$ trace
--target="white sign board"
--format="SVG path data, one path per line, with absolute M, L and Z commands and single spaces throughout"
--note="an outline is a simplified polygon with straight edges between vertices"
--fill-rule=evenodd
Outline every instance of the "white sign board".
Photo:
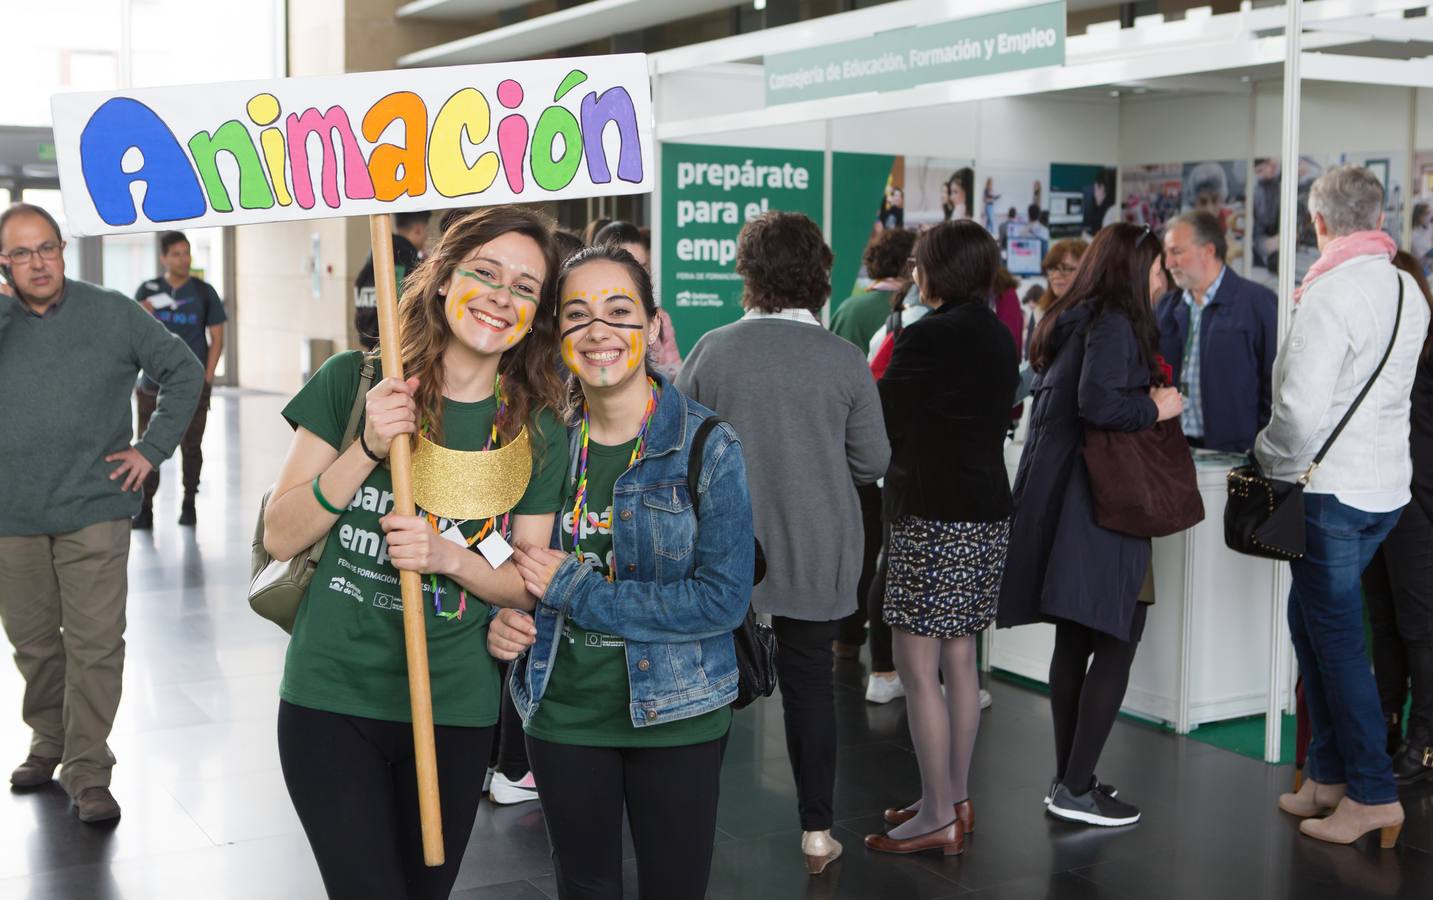
M 643 53 L 606 56 L 91 93 L 56 94 L 52 99 L 55 141 L 67 222 L 76 236 L 257 223 L 650 192 L 653 184 L 653 137 L 647 61 Z

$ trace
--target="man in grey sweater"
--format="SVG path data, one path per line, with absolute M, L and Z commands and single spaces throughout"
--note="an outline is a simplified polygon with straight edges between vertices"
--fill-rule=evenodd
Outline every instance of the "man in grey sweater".
M 23 789 L 49 784 L 56 768 L 83 822 L 117 818 L 121 809 L 108 789 L 114 758 L 106 744 L 121 696 L 130 520 L 140 507 L 144 477 L 173 452 L 195 410 L 203 380 L 203 369 L 186 345 L 125 295 L 65 277 L 64 243 L 53 217 L 39 207 L 16 203 L 0 215 L 0 261 L 9 289 L 0 299 L 0 456 L 0 617 L 26 684 L 21 715 L 33 733 L 29 757 L 11 774 L 12 785 Z M 139 442 L 132 444 L 130 394 L 141 369 L 161 384 L 157 409 Z
M 771 615 L 778 642 L 777 669 L 803 834 L 802 847 L 810 873 L 819 874 L 842 850 L 831 835 L 836 752 L 831 649 L 838 620 L 853 612 L 862 564 L 863 525 L 856 487 L 884 476 L 891 455 L 879 395 L 863 354 L 848 342 L 823 328 L 813 313 L 827 300 L 832 256 L 817 225 L 802 214 L 771 212 L 747 223 L 739 237 L 736 267 L 744 282 L 744 319 L 704 335 L 686 360 L 676 387 L 730 420 L 741 437 L 747 468 L 755 530 L 768 560 L 767 578 L 753 590 L 752 608 Z

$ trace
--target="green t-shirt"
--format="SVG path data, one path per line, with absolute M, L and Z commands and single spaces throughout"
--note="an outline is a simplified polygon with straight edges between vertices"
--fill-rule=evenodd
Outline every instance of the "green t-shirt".
M 830 327 L 833 333 L 855 344 L 864 354 L 868 352 L 870 341 L 891 314 L 891 291 L 868 291 L 849 298 L 841 302 L 832 318 Z
M 388 721 L 411 721 L 398 569 L 391 564 L 380 518 L 393 508 L 391 471 L 381 465 L 370 475 L 336 523 L 297 616 L 287 655 L 280 696 L 291 703 L 321 710 Z M 489 607 L 470 594 L 462 619 L 439 617 L 434 607 L 429 576 L 422 579 L 434 723 L 478 728 L 497 721 L 500 684 L 498 668 L 485 647 Z M 292 427 L 303 427 L 335 447 L 340 445 L 361 377 L 362 354 L 349 351 L 329 359 L 282 412 Z M 542 410 L 532 440 L 534 456 L 531 482 L 513 514 L 551 514 L 560 508 L 568 460 L 566 430 L 551 412 Z M 443 446 L 460 450 L 480 450 L 488 438 L 496 408 L 494 397 L 477 403 L 443 402 Z M 453 613 L 459 606 L 459 586 L 440 577 L 443 610 Z M 457 525 L 469 538 L 486 523 L 478 519 Z M 454 523 L 439 521 L 442 531 Z
M 638 728 L 631 725 L 630 694 L 625 641 L 619 636 L 584 630 L 568 619 L 559 637 L 556 658 L 538 709 L 527 724 L 527 733 L 541 740 L 570 745 L 613 747 L 666 747 L 690 745 L 717 739 L 729 729 L 731 714 L 729 705 L 692 718 Z M 588 443 L 588 508 L 605 510 L 591 522 L 591 513 L 578 538 L 584 559 L 604 576 L 614 569 L 611 532 L 613 489 L 619 476 L 627 470 L 636 440 L 615 447 Z M 575 499 L 575 485 L 564 499 L 561 547 L 572 550 L 572 504 Z

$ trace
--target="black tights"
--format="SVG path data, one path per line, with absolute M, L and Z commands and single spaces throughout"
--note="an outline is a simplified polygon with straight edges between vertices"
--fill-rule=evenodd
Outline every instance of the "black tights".
M 727 737 L 693 745 L 662 748 L 602 748 L 552 743 L 528 736 L 528 754 L 540 789 L 561 900 L 620 900 L 623 896 L 622 818 L 625 808 L 635 850 L 639 897 L 643 900 L 701 900 L 706 894 L 715 837 L 721 765 Z
M 282 771 L 292 801 L 313 850 L 330 900 L 442 900 L 451 894 L 476 817 L 493 728 L 436 726 L 435 734 L 445 865 L 429 869 L 423 862 L 411 725 L 325 712 L 281 701 L 278 718 L 278 741 Z
M 1088 790 L 1100 756 L 1125 696 L 1130 670 L 1144 625 L 1147 607 L 1140 602 L 1135 609 L 1130 641 L 1122 641 L 1106 633 L 1066 620 L 1057 621 L 1055 646 L 1050 665 L 1049 681 L 1057 760 L 1057 776 L 1071 793 L 1080 794 Z

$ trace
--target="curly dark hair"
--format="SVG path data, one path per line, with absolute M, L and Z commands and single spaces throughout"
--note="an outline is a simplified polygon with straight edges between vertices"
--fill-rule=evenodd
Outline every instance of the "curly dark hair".
M 772 211 L 748 222 L 738 236 L 736 271 L 744 280 L 743 306 L 767 313 L 793 307 L 813 311 L 822 308 L 830 293 L 830 272 L 833 261 L 833 254 L 823 237 L 820 227 L 804 214 Z
M 870 241 L 864 251 L 862 261 L 870 278 L 877 280 L 900 277 L 905 269 L 914 248 L 916 237 L 915 232 L 904 229 L 889 229 L 881 232 Z

